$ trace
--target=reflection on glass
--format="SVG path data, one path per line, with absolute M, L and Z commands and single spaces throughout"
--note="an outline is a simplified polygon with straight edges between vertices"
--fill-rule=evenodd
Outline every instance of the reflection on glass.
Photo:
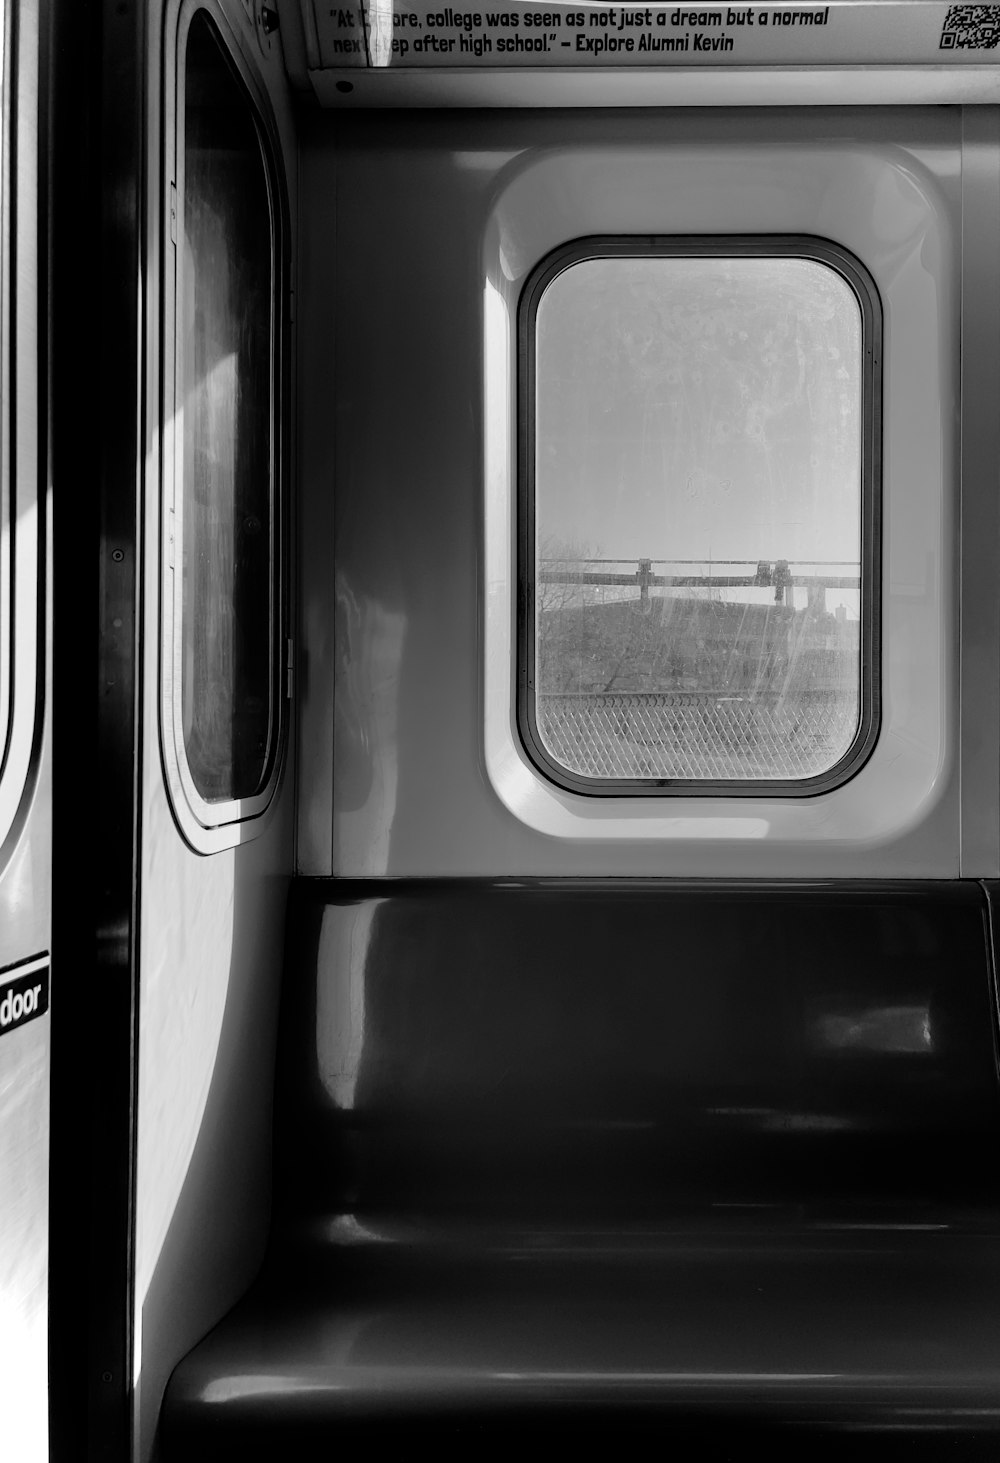
M 198 791 L 207 800 L 226 800 L 254 795 L 266 779 L 273 708 L 272 337 L 272 225 L 264 158 L 249 101 L 231 70 L 209 19 L 200 11 L 192 20 L 185 54 L 183 228 L 180 240 L 178 366 L 183 415 L 182 580 L 182 713 L 187 763 Z
M 859 302 L 846 280 L 824 263 L 797 257 L 617 257 L 582 260 L 559 273 L 540 299 L 536 323 L 535 511 L 536 515 L 535 704 L 538 733 L 552 759 L 576 774 L 600 779 L 793 780 L 817 776 L 841 761 L 858 733 L 860 703 L 862 335 Z

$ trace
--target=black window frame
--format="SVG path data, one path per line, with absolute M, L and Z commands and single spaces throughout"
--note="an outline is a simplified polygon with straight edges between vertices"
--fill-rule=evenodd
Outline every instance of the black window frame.
M 882 365 L 883 311 L 876 283 L 863 263 L 843 245 L 817 236 L 781 233 L 720 235 L 596 235 L 573 240 L 548 253 L 528 275 L 519 298 L 517 316 L 517 610 L 514 700 L 516 724 L 522 746 L 534 767 L 559 788 L 590 797 L 806 798 L 832 791 L 856 775 L 874 751 L 881 723 L 881 583 Z M 544 744 L 537 725 L 535 680 L 537 587 L 535 493 L 536 433 L 536 320 L 544 292 L 564 271 L 584 261 L 615 258 L 663 257 L 790 258 L 825 265 L 844 278 L 857 300 L 861 316 L 862 415 L 861 440 L 860 682 L 858 729 L 849 747 L 832 767 L 814 777 L 759 779 L 604 778 L 584 776 L 556 761 Z

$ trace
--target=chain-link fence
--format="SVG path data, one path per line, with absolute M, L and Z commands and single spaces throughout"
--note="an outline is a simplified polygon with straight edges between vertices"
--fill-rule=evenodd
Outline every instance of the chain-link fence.
M 829 770 L 847 751 L 858 729 L 859 708 L 857 690 L 849 687 L 839 692 L 825 692 L 797 697 L 715 695 L 708 693 L 634 693 L 537 696 L 537 727 L 544 746 L 556 761 L 577 775 L 606 779 L 757 780 L 810 778 Z

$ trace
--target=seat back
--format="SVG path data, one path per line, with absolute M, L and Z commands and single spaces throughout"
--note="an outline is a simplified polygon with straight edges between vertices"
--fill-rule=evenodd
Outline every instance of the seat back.
M 279 1225 L 338 1213 L 462 1215 L 478 1222 L 638 1223 L 742 1206 L 899 1207 L 918 1218 L 927 1204 L 979 1204 L 995 1194 L 991 1154 L 1000 1130 L 991 949 L 986 895 L 973 883 L 841 884 L 786 887 L 566 882 L 511 883 L 300 880 L 292 893 L 275 1148 Z

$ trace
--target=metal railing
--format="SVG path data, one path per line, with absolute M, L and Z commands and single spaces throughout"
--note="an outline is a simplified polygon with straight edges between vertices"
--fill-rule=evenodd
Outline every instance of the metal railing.
M 773 588 L 775 604 L 790 603 L 789 592 L 796 586 L 807 587 L 812 597 L 827 589 L 860 589 L 860 567 L 852 561 L 828 561 L 804 560 L 799 562 L 815 569 L 855 568 L 854 574 L 815 573 L 793 573 L 790 560 L 725 560 L 727 570 L 754 566 L 753 574 L 733 574 L 729 572 L 690 573 L 670 574 L 653 572 L 654 565 L 668 567 L 693 567 L 711 562 L 706 560 L 667 560 L 637 559 L 635 572 L 619 572 L 571 567 L 577 565 L 596 565 L 625 564 L 633 561 L 618 559 L 566 559 L 544 558 L 539 561 L 538 583 L 551 585 L 638 586 L 640 602 L 648 602 L 650 588 Z

